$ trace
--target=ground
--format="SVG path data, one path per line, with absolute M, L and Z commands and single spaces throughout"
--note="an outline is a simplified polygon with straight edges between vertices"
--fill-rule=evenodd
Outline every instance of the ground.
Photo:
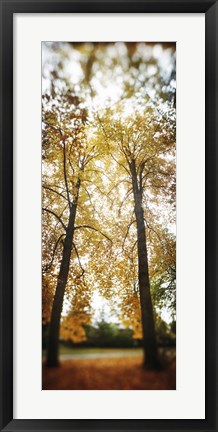
M 136 350 L 127 350 L 121 355 L 123 351 L 113 350 L 109 353 L 102 349 L 101 353 L 94 351 L 81 352 L 78 358 L 78 353 L 70 354 L 72 359 L 66 359 L 66 354 L 62 354 L 62 359 L 58 368 L 47 368 L 44 364 L 42 370 L 42 389 L 45 390 L 176 390 L 176 365 L 175 356 L 171 353 L 165 366 L 161 371 L 150 371 L 143 369 L 141 352 Z M 89 356 L 93 354 L 95 358 Z

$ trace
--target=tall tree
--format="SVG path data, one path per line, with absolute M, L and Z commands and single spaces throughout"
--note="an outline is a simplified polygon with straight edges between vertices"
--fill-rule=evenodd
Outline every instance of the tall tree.
M 57 248 L 57 243 L 62 239 L 63 246 L 59 272 L 57 279 L 57 283 L 52 307 L 49 331 L 47 366 L 57 366 L 58 362 L 58 347 L 60 320 L 63 303 L 64 295 L 68 277 L 75 225 L 76 216 L 81 180 L 81 175 L 87 162 L 87 159 L 83 150 L 86 145 L 86 138 L 84 134 L 84 125 L 87 119 L 87 115 L 85 110 L 81 109 L 77 98 L 68 91 L 64 92 L 57 92 L 52 81 L 51 95 L 45 95 L 45 99 L 50 103 L 44 106 L 43 115 L 44 134 L 43 144 L 44 158 L 44 178 L 43 187 L 50 199 L 47 206 L 43 207 L 43 211 L 49 214 L 57 221 L 61 228 L 61 233 L 55 245 Z M 63 201 L 63 209 L 60 215 L 57 211 L 59 207 L 54 197 L 58 196 Z M 49 181 L 52 171 L 52 185 Z M 53 197 L 54 205 L 52 202 Z
M 165 195 L 169 195 L 173 185 L 173 174 L 175 169 L 173 155 L 175 151 L 175 124 L 169 123 L 167 128 L 164 118 L 156 115 L 154 109 L 149 109 L 144 115 L 136 114 L 130 118 L 124 114 L 118 117 L 117 112 L 113 113 L 108 109 L 104 117 L 98 117 L 101 137 L 107 142 L 112 160 L 117 168 L 131 183 L 130 191 L 133 197 L 134 209 L 137 237 L 138 265 L 138 277 L 141 311 L 144 346 L 144 365 L 149 368 L 157 368 L 159 364 L 155 331 L 154 314 L 152 305 L 149 274 L 148 247 L 146 233 L 146 218 L 144 200 L 148 195 L 153 193 L 157 196 L 157 189 L 160 201 L 161 193 Z
M 50 92 L 43 97 L 43 189 L 44 193 L 43 202 L 43 213 L 44 233 L 46 237 L 46 229 L 53 233 L 54 241 L 53 250 L 48 253 L 50 261 L 44 268 L 45 274 L 53 263 L 55 255 L 59 252 L 59 261 L 56 265 L 56 272 L 59 265 L 55 292 L 51 311 L 48 344 L 47 366 L 58 366 L 58 346 L 61 314 L 69 275 L 69 271 L 72 255 L 72 250 L 74 250 L 81 265 L 74 239 L 76 230 L 93 230 L 109 241 L 108 237 L 97 227 L 83 222 L 81 225 L 78 216 L 79 199 L 84 199 L 84 189 L 88 194 L 86 185 L 90 182 L 93 186 L 89 173 L 84 177 L 85 170 L 98 153 L 95 143 L 87 138 L 85 127 L 87 122 L 87 112 L 78 97 L 66 86 L 55 86 L 56 79 L 58 80 L 56 72 L 51 85 Z M 90 216 L 86 205 L 86 215 Z M 75 226 L 76 217 L 79 222 Z
M 75 235 L 80 231 L 95 234 L 94 244 L 101 244 L 99 236 L 111 244 L 109 237 L 101 230 L 94 213 L 95 207 L 93 195 L 100 194 L 100 199 L 104 200 L 104 192 L 101 188 L 101 173 L 94 165 L 94 160 L 100 156 L 98 144 L 92 137 L 92 131 L 87 132 L 88 128 L 88 113 L 84 98 L 89 96 L 90 92 L 89 80 L 91 75 L 92 65 L 95 57 L 94 50 L 88 50 L 89 57 L 82 55 L 79 62 L 81 66 L 78 82 L 83 86 L 83 101 L 78 95 L 78 91 L 65 71 L 69 57 L 66 49 L 67 44 L 62 44 L 62 51 L 59 44 L 46 43 L 44 47 L 47 52 L 43 66 L 43 72 L 45 83 L 45 90 L 43 96 L 43 108 L 42 112 L 43 132 L 42 150 L 43 158 L 43 259 L 44 266 L 43 273 L 43 318 L 45 322 L 50 321 L 48 346 L 47 365 L 52 366 L 58 365 L 58 344 L 61 316 L 66 289 L 72 280 L 72 273 L 69 278 L 69 270 L 72 266 L 72 253 L 76 256 L 84 280 L 84 271 L 75 241 Z M 82 284 L 77 275 L 73 285 L 77 287 L 77 294 L 74 289 L 74 301 Z M 85 244 L 91 240 L 89 234 L 84 238 L 82 234 L 78 237 L 80 243 L 82 238 Z M 86 300 L 90 297 L 86 294 Z M 78 223 L 75 227 L 76 218 Z M 71 272 L 75 272 L 75 267 Z

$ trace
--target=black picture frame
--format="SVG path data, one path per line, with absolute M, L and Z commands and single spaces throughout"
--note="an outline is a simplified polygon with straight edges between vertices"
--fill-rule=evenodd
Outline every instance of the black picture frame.
M 217 145 L 217 125 L 218 121 L 217 98 L 218 86 L 217 77 L 218 55 L 218 6 L 217 1 L 211 0 L 175 0 L 109 1 L 68 1 L 30 0 L 16 1 L 0 0 L 1 28 L 1 118 L 0 130 L 1 134 L 0 159 L 1 166 L 0 187 L 1 209 L 0 273 L 1 287 L 1 337 L 0 341 L 1 357 L 1 406 L 1 430 L 8 431 L 92 431 L 96 430 L 107 431 L 141 430 L 152 431 L 170 430 L 175 431 L 215 431 L 217 424 L 217 409 L 216 386 L 217 382 L 216 339 L 217 322 L 216 317 L 217 304 L 216 295 L 216 241 L 217 237 L 216 222 L 217 161 L 216 151 Z M 206 190 L 206 313 L 206 418 L 201 420 L 197 419 L 189 420 L 184 419 L 178 420 L 71 420 L 19 420 L 13 419 L 13 14 L 18 13 L 74 13 L 72 12 L 100 13 L 204 13 L 206 26 L 205 38 L 206 46 L 206 59 L 205 63 L 206 73 L 206 156 L 205 160 Z

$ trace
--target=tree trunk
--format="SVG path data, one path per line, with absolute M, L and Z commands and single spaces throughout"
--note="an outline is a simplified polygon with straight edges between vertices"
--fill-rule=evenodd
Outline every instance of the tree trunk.
M 49 329 L 48 345 L 47 358 L 47 366 L 54 367 L 58 366 L 59 362 L 58 357 L 59 333 L 60 327 L 60 322 L 64 296 L 66 286 L 68 278 L 69 269 L 71 254 L 73 240 L 75 220 L 76 214 L 77 203 L 70 206 L 70 213 L 66 232 L 66 236 L 64 242 L 63 252 L 57 284 L 54 299 L 52 308 L 51 319 Z
M 134 209 L 136 218 L 137 234 L 138 262 L 138 270 L 139 288 L 143 335 L 144 349 L 144 365 L 146 368 L 157 369 L 160 365 L 158 355 L 155 331 L 154 315 L 153 310 L 150 289 L 149 273 L 148 266 L 147 247 L 144 218 L 144 213 L 142 205 L 142 188 L 140 185 L 140 178 L 138 183 L 135 161 L 133 160 L 130 165 L 132 180 L 135 207 Z

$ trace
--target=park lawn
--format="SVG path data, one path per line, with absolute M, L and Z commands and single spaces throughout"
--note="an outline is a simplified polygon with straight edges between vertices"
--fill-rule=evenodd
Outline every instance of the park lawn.
M 159 371 L 151 371 L 143 369 L 141 356 L 137 357 L 115 358 L 83 359 L 84 360 L 66 360 L 60 363 L 60 367 L 54 368 L 47 368 L 44 364 L 42 370 L 42 389 L 45 390 L 176 390 L 176 364 L 175 359 L 166 365 L 164 369 Z
M 120 352 L 131 353 L 138 353 L 139 355 L 143 353 L 143 352 L 142 348 L 108 348 L 97 347 L 92 348 L 80 347 L 73 348 L 75 347 L 69 347 L 62 345 L 60 347 L 60 354 L 84 354 L 105 353 L 103 354 L 109 353 Z
M 139 355 L 143 353 L 143 352 L 142 348 L 106 348 L 98 347 L 100 348 L 93 347 L 95 348 L 85 347 L 73 347 L 67 346 L 60 344 L 59 349 L 59 353 L 62 354 L 84 354 L 105 353 L 123 352 L 131 354 L 134 353 L 134 354 L 138 353 Z M 43 354 L 44 356 L 47 352 L 43 350 Z

